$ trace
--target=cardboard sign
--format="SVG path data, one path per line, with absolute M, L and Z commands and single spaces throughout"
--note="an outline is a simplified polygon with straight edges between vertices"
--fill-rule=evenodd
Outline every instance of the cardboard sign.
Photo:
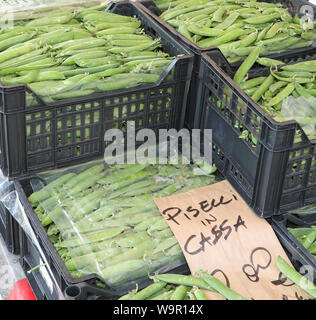
M 216 277 L 233 290 L 248 299 L 263 300 L 310 299 L 311 297 L 279 272 L 275 262 L 278 255 L 291 264 L 272 228 L 266 220 L 257 216 L 253 212 L 227 181 L 223 181 L 212 185 L 172 196 L 154 199 L 156 204 L 177 238 L 183 251 L 192 274 L 201 268 Z M 224 299 L 221 295 L 207 291 L 208 299 Z

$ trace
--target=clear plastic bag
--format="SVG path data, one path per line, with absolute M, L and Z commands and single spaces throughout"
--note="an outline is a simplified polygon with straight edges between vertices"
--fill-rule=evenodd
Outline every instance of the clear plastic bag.
M 9 180 L 1 175 L 0 178 L 0 200 L 6 208 L 18 223 L 34 246 L 38 253 L 38 260 L 39 264 L 36 268 L 45 282 L 47 287 L 51 294 L 57 295 L 59 300 L 65 300 L 64 295 L 60 288 L 48 261 L 39 243 L 38 238 L 31 226 L 24 208 L 22 204 L 21 200 L 13 182 Z
M 184 161 L 177 164 L 157 164 L 150 163 L 144 164 L 124 164 L 106 165 L 103 159 L 63 170 L 41 176 L 48 184 L 43 186 L 42 180 L 33 179 L 31 182 L 34 192 L 29 198 L 34 210 L 69 270 L 74 277 L 95 273 L 102 277 L 109 286 L 116 287 L 126 284 L 163 268 L 170 270 L 185 263 L 185 259 L 181 249 L 169 226 L 161 215 L 153 200 L 154 198 L 171 195 L 214 183 L 219 180 L 214 174 L 196 175 L 194 169 L 198 165 L 191 165 Z
M 308 137 L 311 140 L 316 138 L 316 98 L 312 96 L 313 97 L 306 98 L 302 96 L 295 98 L 292 95 L 283 100 L 280 116 L 276 120 L 280 121 L 295 120 L 298 122 Z

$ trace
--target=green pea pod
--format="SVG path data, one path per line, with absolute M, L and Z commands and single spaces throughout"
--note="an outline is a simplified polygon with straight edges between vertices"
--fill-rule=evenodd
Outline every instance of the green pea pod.
M 279 52 L 286 48 L 287 48 L 293 45 L 299 41 L 300 39 L 301 38 L 292 37 L 290 38 L 286 38 L 283 40 L 281 40 L 278 42 L 268 45 L 268 50 L 270 50 L 272 52 Z
M 257 77 L 246 81 L 241 83 L 240 86 L 243 90 L 250 89 L 254 87 L 256 87 L 262 83 L 263 83 L 263 81 L 267 78 L 262 76 L 263 77 Z
M 286 71 L 297 72 L 312 72 L 312 73 L 316 72 L 316 60 L 313 60 L 309 61 L 305 61 L 293 64 L 287 65 L 282 66 L 282 70 Z
M 180 286 L 177 286 L 170 298 L 170 300 L 184 300 L 185 297 L 187 293 L 190 289 L 190 287 L 182 285 L 178 285 Z
M 34 27 L 45 26 L 55 24 L 64 24 L 69 22 L 75 16 L 72 14 L 63 14 L 59 16 L 45 17 L 32 20 L 25 25 L 28 27 Z
M 172 238 L 167 239 L 162 242 L 153 250 L 152 254 L 155 254 L 159 252 L 163 252 L 168 249 L 175 245 L 176 244 L 178 244 L 178 242 L 176 238 L 174 237 L 170 237 Z
M 277 79 L 281 81 L 289 82 L 290 83 L 294 81 L 297 83 L 306 83 L 313 82 L 314 80 L 314 78 L 300 77 L 282 77 L 279 73 L 272 70 L 271 69 L 271 74 Z
M 105 280 L 106 280 L 111 284 L 118 282 L 120 278 L 127 274 L 132 272 L 136 273 L 135 270 L 137 270 L 141 269 L 145 267 L 146 263 L 143 259 L 131 259 L 133 260 L 125 261 L 123 264 L 122 262 L 117 264 L 118 265 L 112 265 L 100 271 L 102 275 Z
M 287 82 L 283 81 L 278 81 L 274 83 L 270 86 L 269 91 L 272 91 L 270 92 L 274 93 L 276 92 L 287 84 Z
M 105 46 L 107 43 L 107 41 L 103 39 L 97 39 L 93 38 L 91 39 L 87 39 L 86 41 L 82 41 L 77 44 L 72 44 L 74 45 L 69 46 L 65 49 L 59 53 L 59 56 L 66 56 L 70 54 L 73 51 L 86 49 L 97 48 Z
M 170 291 L 165 291 L 159 295 L 156 296 L 152 298 L 149 298 L 149 300 L 170 300 L 170 299 L 174 292 L 174 290 L 168 290 Z
M 138 28 L 124 27 L 117 27 L 115 28 L 111 28 L 96 32 L 96 36 L 99 37 L 101 37 L 114 34 L 135 34 L 139 33 L 139 29 Z
M 265 39 L 269 39 L 274 37 L 282 28 L 285 24 L 285 22 L 275 22 L 277 23 L 273 24 L 266 34 L 264 38 Z
M 4 40 L 0 42 L 0 51 L 6 50 L 14 45 L 26 42 L 26 41 L 31 39 L 37 34 L 34 32 L 28 32 L 23 34 L 22 34 L 15 37 Z
M 116 27 L 118 26 L 116 22 L 101 22 L 103 23 L 98 23 L 95 27 L 95 31 L 100 31 L 102 30 L 111 28 Z M 126 27 L 137 28 L 141 27 L 141 21 L 137 20 L 138 21 L 121 22 L 119 23 L 120 27 Z
M 196 298 L 196 300 L 208 300 L 208 299 L 203 291 L 198 288 L 194 288 L 193 291 L 193 293 Z
M 72 56 L 63 61 L 62 64 L 64 66 L 72 65 L 76 64 L 76 60 L 83 59 L 93 59 L 103 57 L 108 57 L 105 59 L 109 59 L 108 54 L 105 50 L 93 50 L 95 51 L 79 53 Z
M 75 64 L 80 67 L 83 68 L 90 68 L 101 67 L 107 65 L 109 69 L 110 68 L 114 67 L 119 66 L 119 63 L 115 63 L 115 61 L 113 61 L 112 57 L 106 57 L 108 56 L 103 57 L 90 59 L 81 58 L 75 59 Z
M 174 274 L 168 273 L 170 274 L 156 274 L 154 278 L 171 284 L 191 286 L 192 288 L 193 286 L 213 292 L 215 291 L 214 288 L 201 278 L 195 277 L 191 275 L 184 275 Z
M 205 39 L 198 42 L 197 44 L 201 47 L 206 48 L 204 47 L 218 46 L 225 43 L 238 39 L 241 35 L 245 34 L 247 32 L 243 29 L 239 28 L 236 29 L 227 31 L 222 35 L 214 39 Z
M 252 87 L 254 88 L 246 89 L 245 92 L 247 95 L 252 96 L 258 89 L 258 87 Z
M 272 49 L 274 44 L 278 44 L 283 41 L 288 40 L 289 38 L 288 34 L 284 33 L 281 33 L 270 39 L 265 39 L 258 41 L 257 39 L 256 44 L 264 46 L 267 46 Z
M 248 300 L 223 284 L 221 281 L 214 277 L 208 274 L 202 270 L 198 270 L 200 271 L 197 271 L 197 274 L 201 276 L 203 280 L 209 284 L 212 287 L 219 293 L 229 300 Z
M 282 257 L 278 256 L 276 262 L 276 264 L 279 270 L 288 278 L 296 284 L 303 290 L 313 297 L 314 298 L 316 298 L 316 286 L 310 281 L 299 273 L 285 261 Z
M 144 241 L 133 248 L 129 249 L 118 255 L 112 257 L 108 259 L 104 262 L 105 267 L 109 267 L 118 264 L 118 263 L 127 262 L 131 259 L 135 259 L 142 258 L 146 252 L 148 253 L 153 249 L 154 245 L 154 244 L 152 240 L 147 240 L 149 241 Z
M 239 16 L 239 12 L 236 11 L 231 14 L 229 15 L 228 16 L 223 22 L 218 25 L 217 26 L 218 29 L 225 30 L 229 27 L 236 21 Z
M 295 83 L 295 89 L 298 93 L 299 95 L 304 97 L 307 98 L 307 99 L 312 97 L 312 96 L 303 86 L 298 83 Z
M 140 291 L 139 291 L 133 295 L 130 299 L 131 300 L 145 300 L 150 297 L 154 295 L 162 289 L 167 285 L 166 283 L 162 281 L 158 281 Z
M 316 38 L 316 32 L 313 30 L 307 30 L 309 31 L 305 31 L 301 34 L 301 38 L 305 40 L 315 40 Z
M 223 34 L 223 31 L 219 29 L 215 28 L 210 28 L 204 27 L 200 25 L 196 24 L 192 24 L 188 25 L 188 31 L 194 34 L 204 36 L 211 37 L 215 37 L 219 36 Z
M 153 83 L 157 82 L 160 76 L 155 74 L 139 74 L 136 76 L 137 75 L 130 73 L 126 74 L 123 74 L 125 78 L 126 79 L 116 79 L 112 77 L 116 77 L 115 76 L 107 78 L 107 80 L 105 80 L 97 84 L 97 88 L 102 91 L 107 91 L 120 89 L 124 88 L 128 88 L 136 86 L 141 83 Z
M 129 16 L 124 16 L 122 15 L 109 12 L 97 11 L 98 12 L 93 12 L 86 14 L 82 17 L 82 20 L 86 22 L 102 23 L 105 22 L 122 23 L 134 21 L 134 18 L 133 18 Z
M 302 244 L 308 251 L 309 249 L 313 244 L 316 239 L 316 230 L 311 230 L 307 235 Z
M 95 73 L 104 71 L 110 68 L 112 66 L 108 65 L 103 65 L 95 67 L 89 68 L 80 68 L 67 70 L 61 71 L 66 77 L 69 77 L 81 74 L 93 74 Z
M 178 32 L 187 38 L 188 40 L 193 41 L 191 34 L 189 31 L 188 27 L 185 22 L 180 22 L 178 28 Z
M 155 50 L 160 44 L 160 39 L 157 39 L 147 43 L 129 47 L 113 47 L 108 51 L 114 54 L 125 54 L 131 52 L 147 50 L 152 49 L 150 50 Z
M 266 106 L 268 107 L 272 107 L 280 102 L 281 102 L 286 98 L 293 92 L 295 88 L 295 84 L 293 83 L 289 83 L 285 88 L 280 91 L 277 95 L 268 102 Z
M 32 204 L 33 205 L 38 204 L 39 202 L 44 200 L 48 198 L 52 193 L 54 189 L 58 188 L 71 178 L 75 176 L 75 174 L 73 173 L 68 173 L 56 179 L 52 182 L 45 186 L 41 189 L 38 191 L 31 194 L 28 199 Z
M 55 100 L 57 100 L 70 99 L 75 98 L 82 97 L 90 95 L 94 93 L 94 90 L 90 89 L 84 89 L 86 90 L 79 89 L 81 90 L 72 90 L 67 92 L 61 93 L 54 95 L 50 96 Z
M 284 64 L 283 62 L 275 59 L 260 57 L 262 58 L 258 58 L 256 62 L 264 66 L 269 67 L 276 67 L 276 66 Z
M 21 71 L 36 70 L 48 68 L 54 66 L 58 64 L 58 62 L 51 58 L 45 58 L 38 61 L 32 62 L 18 67 L 8 68 L 1 71 L 2 76 L 3 75 L 6 75 L 21 72 Z
M 252 50 L 250 54 L 241 65 L 238 69 L 234 76 L 233 80 L 238 84 L 241 83 L 244 77 L 250 69 L 254 64 L 258 58 L 260 53 L 260 47 L 257 47 L 253 50 Z
M 150 239 L 150 236 L 145 232 L 134 232 L 136 233 L 128 234 L 121 238 L 116 241 L 117 245 L 118 245 L 125 248 L 130 248 L 134 247 L 138 244 L 142 242 Z
M 96 253 L 92 253 L 84 255 L 76 256 L 73 257 L 65 263 L 66 266 L 69 271 L 73 271 L 86 267 L 86 266 L 103 265 L 103 260 L 109 258 L 122 252 L 123 251 L 119 248 L 107 248 L 104 250 L 100 251 Z M 70 248 L 70 253 L 71 255 L 72 251 Z
M 212 19 L 212 21 L 218 22 L 222 22 L 223 20 L 223 15 L 225 14 L 226 10 L 225 6 L 222 6 L 218 8 L 214 13 Z
M 194 11 L 206 8 L 202 5 L 198 6 L 190 6 L 186 8 L 181 9 L 173 11 L 166 12 L 160 16 L 164 21 L 169 21 L 167 20 L 173 19 L 176 17 L 189 12 Z
M 256 42 L 258 42 L 264 39 L 266 35 L 266 34 L 273 24 L 270 24 L 270 25 L 262 29 L 258 34 L 258 36 Z
M 34 50 L 38 48 L 37 47 L 35 44 L 24 44 L 24 45 L 17 48 L 10 48 L 4 51 L 0 52 L 0 63 L 14 58 L 17 57 L 21 56 Z
M 144 36 L 144 39 L 140 40 L 111 40 L 111 45 L 113 46 L 122 47 L 139 46 L 137 45 L 148 44 L 150 42 L 152 42 L 152 39 L 146 39 Z
M 254 16 L 256 17 L 246 19 L 243 21 L 248 24 L 253 24 L 258 25 L 256 24 L 261 24 L 273 21 L 279 18 L 280 16 L 280 14 L 278 13 L 273 13 L 275 14 L 268 15 Z
M 251 97 L 255 102 L 258 102 L 260 99 L 273 83 L 274 81 L 274 77 L 270 74 L 265 80 L 254 93 Z
M 243 39 L 240 42 L 238 47 L 247 47 L 249 46 L 256 41 L 258 35 L 258 31 L 256 29 L 256 31 L 248 35 Z
M 114 40 L 144 40 L 144 39 L 146 36 L 147 35 L 139 34 L 113 34 L 105 36 L 103 38 L 109 41 Z M 149 39 L 153 39 L 151 37 L 147 36 L 147 38 Z

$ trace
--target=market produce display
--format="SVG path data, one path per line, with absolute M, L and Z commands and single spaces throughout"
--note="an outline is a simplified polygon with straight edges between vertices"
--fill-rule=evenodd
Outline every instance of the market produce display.
M 190 165 L 114 165 L 105 168 L 104 163 L 100 162 L 88 168 L 68 170 L 41 189 L 30 195 L 29 200 L 33 206 L 38 217 L 67 267 L 74 277 L 79 277 L 86 274 L 97 273 L 110 285 L 117 286 L 147 275 L 163 266 L 184 264 L 185 260 L 181 248 L 165 220 L 159 212 L 153 200 L 156 197 L 163 197 L 214 183 L 217 179 L 213 174 L 207 175 L 195 175 Z
M 154 39 L 144 33 L 141 27 L 141 21 L 134 17 L 125 16 L 93 9 L 87 9 L 70 12 L 60 13 L 20 22 L 14 29 L 2 30 L 0 37 L 0 81 L 5 85 L 24 83 L 47 103 L 63 99 L 85 96 L 93 93 L 128 88 L 147 83 L 155 83 L 159 80 L 162 73 L 174 58 L 161 51 L 160 39 Z M 27 105 L 36 105 L 36 99 L 28 94 L 27 99 Z
M 273 3 L 252 1 L 244 0 L 240 1 L 232 0 L 189 0 L 180 2 L 175 6 L 161 13 L 160 18 L 176 29 L 182 35 L 202 48 L 213 47 L 218 47 L 230 63 L 240 62 L 246 58 L 254 48 L 260 47 L 259 52 L 260 56 L 289 51 L 290 50 L 310 46 L 316 37 L 315 29 L 309 30 L 308 24 L 301 24 L 301 20 L 298 16 L 292 17 L 288 10 L 282 7 L 281 3 Z
M 152 277 L 154 283 L 139 291 L 137 290 L 133 290 L 118 299 L 121 300 L 208 300 L 202 289 L 212 292 L 216 292 L 219 293 L 228 300 L 248 300 L 229 288 L 219 280 L 213 276 L 209 275 L 203 270 L 199 270 L 196 275 L 198 276 L 173 274 L 160 274 Z

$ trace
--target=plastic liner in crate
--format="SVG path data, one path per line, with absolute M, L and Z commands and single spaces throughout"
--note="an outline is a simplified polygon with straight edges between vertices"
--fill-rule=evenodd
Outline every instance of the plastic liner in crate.
M 228 75 L 211 59 L 212 53 L 203 54 L 201 70 L 201 85 L 203 86 L 201 98 L 199 105 L 202 112 L 200 128 L 212 129 L 213 147 L 213 160 L 218 168 L 232 184 L 259 216 L 267 217 L 311 204 L 316 202 L 316 140 L 309 140 L 299 124 L 293 120 L 282 122 L 277 122 L 260 108 L 231 78 L 232 74 Z M 241 135 L 245 130 L 249 133 L 242 140 Z
M 9 252 L 13 254 L 19 254 L 20 249 L 19 238 L 19 229 L 17 221 L 15 220 L 5 206 L 0 201 L 0 233 Z M 13 189 L 12 185 L 6 181 L 3 181 L 0 185 L 0 194 L 5 194 Z
M 49 270 L 43 262 L 42 256 L 38 250 L 38 248 L 27 234 L 20 227 L 20 244 L 21 248 L 20 257 L 20 263 L 30 284 L 35 295 L 38 300 L 90 300 L 94 300 L 100 297 L 104 299 L 113 299 L 117 297 L 112 292 L 100 287 L 97 285 L 98 279 L 93 277 L 87 277 L 80 282 L 69 281 L 68 277 L 63 275 L 63 272 L 59 269 L 60 263 L 58 259 L 58 253 L 55 257 L 54 253 L 46 256 L 47 262 Z M 45 243 L 41 237 L 41 229 L 37 233 L 37 237 L 39 244 L 45 248 Z M 48 249 L 43 251 L 45 253 L 50 250 Z M 31 273 L 27 272 L 34 269 Z
M 196 170 L 200 168 L 189 164 L 171 165 L 145 164 L 104 166 L 104 159 L 49 172 L 14 181 L 17 196 L 34 233 L 62 292 L 66 292 L 67 298 L 79 299 L 86 294 L 107 299 L 122 295 L 137 286 L 141 288 L 149 284 L 148 274 L 169 272 L 188 273 L 189 269 L 176 239 L 151 198 L 180 192 L 215 182 L 217 178 L 213 175 L 196 175 Z M 27 237 L 21 237 L 23 243 L 21 256 L 26 264 L 31 266 L 39 264 L 37 251 Z M 54 185 L 55 192 L 49 196 L 44 190 L 49 190 Z M 48 187 L 43 189 L 43 181 L 48 182 Z M 80 196 L 78 201 L 73 198 L 74 193 Z M 165 148 L 160 145 L 159 154 Z M 209 174 L 213 170 L 208 166 Z M 61 194 L 56 190 L 64 190 Z
M 308 216 L 307 220 L 303 219 L 295 219 L 292 214 L 283 214 L 285 215 L 270 218 L 270 223 L 284 248 L 293 255 L 293 259 L 297 261 L 294 265 L 302 274 L 306 273 L 306 276 L 312 281 L 316 284 L 316 259 L 300 242 L 287 228 L 311 228 L 311 221 L 314 220 L 313 226 L 316 226 L 316 215 Z
M 19 254 L 20 247 L 19 246 L 19 240 L 18 225 L 14 218 L 11 215 L 6 209 L 3 205 L 4 204 L 0 203 L 0 233 L 4 241 L 9 252 L 15 254 Z
M 174 57 L 168 68 L 161 76 L 157 83 L 144 85 L 132 88 L 96 93 L 83 97 L 45 102 L 25 85 L 0 85 L 0 118 L 1 128 L 0 132 L 1 166 L 4 175 L 11 177 L 30 174 L 44 170 L 86 161 L 101 156 L 105 150 L 104 134 L 109 129 L 125 129 L 127 121 L 134 121 L 136 132 L 143 128 L 149 128 L 157 131 L 162 128 L 182 128 L 183 124 L 187 97 L 191 76 L 193 58 L 192 54 L 174 39 L 157 23 L 141 11 L 134 4 L 125 2 L 112 3 L 107 7 L 107 11 L 126 16 L 137 17 L 141 22 L 145 33 L 155 39 L 159 38 L 163 51 Z M 27 106 L 27 102 L 30 97 L 36 102 L 36 106 Z
M 196 107 L 201 93 L 199 83 L 199 76 L 198 78 L 201 62 L 202 54 L 216 49 L 216 47 L 203 48 L 188 39 L 180 33 L 173 27 L 159 17 L 162 13 L 161 11 L 152 0 L 141 0 L 136 2 L 136 6 L 156 21 L 171 35 L 179 42 L 194 53 L 194 60 L 192 77 L 188 100 L 188 105 L 185 117 L 185 125 L 191 129 L 198 128 L 200 119 L 200 114 Z M 299 16 L 303 16 L 307 14 L 314 18 L 316 11 L 316 6 L 306 1 L 298 0 L 290 1 L 292 0 L 282 0 L 278 1 L 272 0 L 263 1 L 261 2 L 277 3 L 281 3 L 285 9 L 286 7 L 291 15 L 299 14 Z M 282 59 L 283 56 L 291 52 L 293 57 L 299 54 L 307 53 L 313 50 L 313 46 L 290 50 L 278 53 L 266 55 L 267 57 L 277 59 Z M 240 64 L 240 62 L 229 65 L 225 57 L 226 63 L 232 71 L 237 69 Z

